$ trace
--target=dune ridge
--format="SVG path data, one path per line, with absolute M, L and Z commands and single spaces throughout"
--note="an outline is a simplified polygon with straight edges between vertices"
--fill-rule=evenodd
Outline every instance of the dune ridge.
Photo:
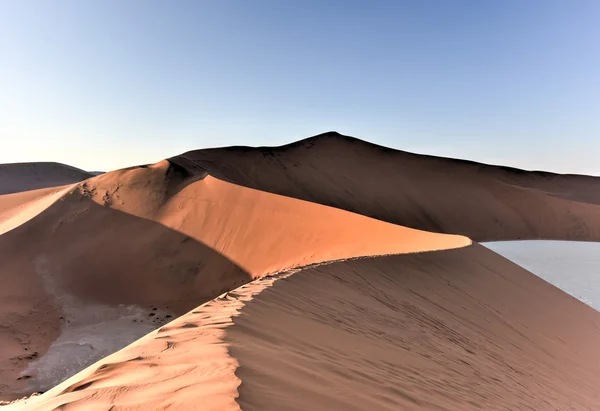
M 433 232 L 460 234 L 479 242 L 522 239 L 543 239 L 600 241 L 600 178 L 580 175 L 565 175 L 482 164 L 470 161 L 415 154 L 376 145 L 359 139 L 331 132 L 279 147 L 231 147 L 191 151 L 170 159 L 174 163 L 202 168 L 214 176 L 232 183 L 347 210 L 392 223 Z
M 230 347 L 226 340 L 228 328 L 234 325 L 234 318 L 240 315 L 246 304 L 277 281 L 287 278 L 302 271 L 350 260 L 366 259 L 371 257 L 365 256 L 312 264 L 261 277 L 223 294 L 150 333 L 121 350 L 97 362 L 43 394 L 13 403 L 6 411 L 30 410 L 35 411 L 53 410 L 59 407 L 74 409 L 115 409 L 139 410 L 160 409 L 189 410 L 202 403 L 202 410 L 241 410 L 237 401 L 239 385 L 242 381 L 235 375 L 240 364 L 230 353 Z
M 240 381 L 234 376 L 238 363 L 229 355 L 224 340 L 225 329 L 233 324 L 232 318 L 238 314 L 244 303 L 275 281 L 281 275 L 273 275 L 257 279 L 204 304 L 115 353 L 104 358 L 43 394 L 15 403 L 6 409 L 17 410 L 51 410 L 61 407 L 88 409 L 126 408 L 132 410 L 163 409 L 190 409 L 196 404 L 203 404 L 202 408 L 208 410 L 239 410 L 235 400 Z
M 595 240 L 600 232 L 598 180 L 593 177 L 533 172 L 400 152 L 332 132 L 275 149 L 238 147 L 194 151 L 153 164 L 104 173 L 76 184 L 0 196 L 0 259 L 7 262 L 0 269 L 5 286 L 0 291 L 0 399 L 13 399 L 32 391 L 45 391 L 79 370 L 84 370 L 37 398 L 11 405 L 28 409 L 152 409 L 153 404 L 183 410 L 197 405 L 198 394 L 214 409 L 281 409 L 281 404 L 296 409 L 478 409 L 554 409 L 574 400 L 581 409 L 598 400 L 591 387 L 599 370 L 594 350 L 599 341 L 597 313 L 511 263 L 474 244 L 463 233 L 480 240 L 535 238 Z M 311 367 L 328 376 L 339 395 L 311 372 Z M 385 353 L 370 362 L 355 347 Z M 378 381 L 374 396 L 362 395 L 366 381 Z M 82 369 L 139 337 L 143 338 L 90 367 Z M 547 373 L 542 390 L 534 372 L 537 367 Z M 466 387 L 482 375 L 485 383 Z M 557 386 L 561 376 L 569 381 L 564 387 Z M 277 392 L 264 392 L 264 387 L 277 387 Z M 307 394 L 297 404 L 296 392 Z M 312 339 L 321 331 L 327 340 Z M 511 395 L 501 399 L 501 388 Z M 334 350 L 337 343 L 349 350 Z
M 78 374 L 44 394 L 13 405 L 6 410 L 99 409 L 127 410 L 192 409 L 200 404 L 206 410 L 371 410 L 466 410 L 593 409 L 600 399 L 596 389 L 600 362 L 595 350 L 600 339 L 600 321 L 597 312 L 523 269 L 477 244 L 459 249 L 351 259 L 316 264 L 257 279 L 200 306 Z
M 341 210 L 239 186 L 218 179 L 201 170 L 184 168 L 166 160 L 153 165 L 136 167 L 104 174 L 64 189 L 54 202 L 34 217 L 0 236 L 0 257 L 9 262 L 0 268 L 5 285 L 0 293 L 2 304 L 0 320 L 6 326 L 0 332 L 1 341 L 12 348 L 3 351 L 0 357 L 0 375 L 5 383 L 1 390 L 5 399 L 17 398 L 29 391 L 46 390 L 67 376 L 94 362 L 110 348 L 119 348 L 148 332 L 147 325 L 158 326 L 169 319 L 183 314 L 199 304 L 261 276 L 312 263 L 364 255 L 447 248 L 470 244 L 470 239 L 459 236 L 433 234 L 393 225 Z M 125 325 L 118 314 L 130 319 L 130 327 L 138 332 L 123 332 Z M 64 358 L 68 356 L 60 374 L 52 365 Z M 101 338 L 99 333 L 108 333 L 112 338 Z M 20 247 L 34 239 L 31 247 Z
M 240 380 L 238 404 L 242 410 L 351 410 L 594 410 L 599 404 L 600 360 L 597 347 L 600 342 L 600 318 L 596 311 L 523 269 L 479 245 L 451 250 L 346 261 L 304 270 L 275 284 L 247 303 L 225 335 L 231 354 L 239 364 L 236 374 Z

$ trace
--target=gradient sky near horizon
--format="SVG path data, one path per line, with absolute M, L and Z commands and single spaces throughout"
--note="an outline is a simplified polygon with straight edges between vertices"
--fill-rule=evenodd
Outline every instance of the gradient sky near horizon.
M 534 169 L 600 175 L 600 0 L 522 0 L 304 1 L 136 1 L 59 1 L 0 0 L 0 162 L 57 161 L 90 170 L 106 170 L 155 161 L 192 149 L 228 145 L 278 145 L 331 130 L 403 150 Z

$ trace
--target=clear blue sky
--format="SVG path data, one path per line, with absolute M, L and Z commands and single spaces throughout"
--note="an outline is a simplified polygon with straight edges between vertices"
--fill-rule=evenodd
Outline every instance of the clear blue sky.
M 56 1 L 0 0 L 0 162 L 55 160 L 88 169 L 106 170 L 158 160 L 190 149 L 228 145 L 276 145 L 332 130 L 404 150 L 540 169 L 600 175 L 600 0 L 352 1 L 241 1 L 133 1 L 88 0 Z

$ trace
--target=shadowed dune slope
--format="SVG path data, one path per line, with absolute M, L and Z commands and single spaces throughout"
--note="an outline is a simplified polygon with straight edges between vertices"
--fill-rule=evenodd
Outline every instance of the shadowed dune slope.
M 92 177 L 94 174 L 64 164 L 49 162 L 33 162 L 31 163 L 22 163 L 0 164 L 0 195 L 57 186 L 61 186 L 76 183 Z
M 241 382 L 238 403 L 244 411 L 369 410 L 594 410 L 600 403 L 600 355 L 600 319 L 597 312 L 535 276 L 479 245 L 464 249 L 350 261 L 309 269 L 277 282 L 248 303 L 226 332 L 231 354 L 240 364 L 236 373 Z
M 291 267 L 353 256 L 442 249 L 469 245 L 471 240 L 460 236 L 434 234 L 397 226 L 344 211 L 227 183 L 202 172 L 192 171 L 165 161 L 156 164 L 107 173 L 66 189 L 44 210 L 29 220 L 22 216 L 9 213 L 9 222 L 20 221 L 0 238 L 0 273 L 3 283 L 0 293 L 0 339 L 3 348 L 0 355 L 0 372 L 3 398 L 13 398 L 27 387 L 44 387 L 58 375 L 44 377 L 33 375 L 26 381 L 15 379 L 33 361 L 39 361 L 58 338 L 72 332 L 76 324 L 88 321 L 105 322 L 100 314 L 91 320 L 80 317 L 92 307 L 118 307 L 124 304 L 179 315 L 200 304 L 255 278 Z M 94 359 L 95 342 L 89 356 L 80 358 L 73 355 L 65 357 L 62 367 L 77 371 Z
M 600 358 L 597 353 L 600 336 L 600 320 L 596 311 L 505 259 L 477 244 L 458 250 L 358 259 L 319 265 L 275 278 L 261 278 L 207 303 L 101 361 L 39 397 L 15 405 L 11 410 L 51 410 L 61 407 L 71 410 L 190 410 L 382 410 L 593 410 L 600 400 Z
M 336 207 L 397 224 L 430 231 L 465 235 L 477 241 L 524 239 L 600 240 L 600 178 L 574 175 L 562 175 L 544 172 L 529 172 L 512 168 L 486 165 L 473 162 L 413 154 L 383 147 L 334 133 L 328 133 L 280 147 L 235 147 L 193 151 L 171 159 L 175 163 L 202 168 L 218 178 L 240 185 Z
M 154 165 L 105 174 L 85 183 L 82 188 L 92 200 L 114 209 L 158 222 L 202 242 L 238 264 L 255 277 L 293 267 L 317 262 L 358 256 L 444 249 L 471 244 L 467 238 L 454 235 L 440 235 L 389 224 L 360 215 L 304 201 L 251 189 L 223 181 L 196 167 L 184 167 L 166 160 Z
M 13 399 L 38 390 L 45 390 L 100 358 L 104 346 L 120 348 L 132 341 L 124 339 L 117 331 L 97 327 L 109 320 L 104 313 L 109 308 L 123 305 L 153 313 L 151 317 L 136 319 L 151 325 L 161 321 L 152 309 L 158 309 L 164 315 L 180 315 L 204 300 L 209 299 L 234 286 L 250 281 L 252 276 L 231 261 L 204 244 L 182 233 L 169 229 L 158 223 L 101 206 L 84 196 L 73 194 L 65 197 L 51 206 L 32 220 L 5 234 L 0 236 L 0 276 L 3 282 L 0 294 L 0 399 Z M 25 373 L 26 368 L 45 358 L 50 347 L 63 335 L 67 336 L 87 325 L 89 329 L 85 337 L 98 343 L 84 344 L 85 340 L 76 337 L 62 360 L 46 361 L 41 370 Z M 131 330 L 141 325 L 130 321 Z M 135 335 L 134 339 L 148 332 L 147 328 L 140 334 Z M 17 379 L 22 375 L 30 375 L 29 379 Z

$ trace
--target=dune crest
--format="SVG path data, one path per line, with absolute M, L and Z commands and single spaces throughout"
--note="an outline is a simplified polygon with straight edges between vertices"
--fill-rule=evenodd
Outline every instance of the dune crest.
M 8 410 L 47 411 L 64 405 L 70 409 L 187 410 L 200 406 L 208 410 L 390 410 L 567 409 L 592 409 L 600 399 L 596 389 L 600 367 L 596 352 L 600 336 L 600 322 L 596 311 L 478 244 L 456 250 L 351 259 L 313 265 L 258 279 L 199 307 L 97 363 L 44 394 L 12 405 Z
M 600 178 L 580 175 L 564 175 L 482 164 L 469 161 L 415 154 L 388 148 L 336 133 L 330 132 L 279 147 L 229 147 L 192 151 L 170 159 L 174 163 L 201 167 L 217 178 L 240 185 L 343 209 L 399 225 L 435 232 L 466 235 L 476 241 L 491 241 L 525 239 L 546 239 L 600 241 Z
M 600 359 L 598 355 L 600 340 L 600 317 L 598 312 L 518 266 L 479 245 L 445 251 L 354 260 L 307 269 L 273 285 L 247 304 L 226 333 L 231 355 L 240 363 L 236 374 L 240 381 L 238 404 L 242 410 L 288 411 L 363 410 L 594 410 L 600 402 Z
M 595 351 L 600 339 L 598 313 L 460 234 L 467 234 L 478 240 L 533 238 L 600 240 L 600 179 L 520 170 L 400 152 L 332 133 L 276 148 L 237 147 L 194 151 L 156 163 L 102 174 L 72 186 L 0 196 L 0 261 L 4 287 L 0 289 L 0 393 L 7 400 L 35 390 L 49 392 L 10 406 L 14 409 L 191 409 L 201 402 L 206 409 L 335 409 L 556 409 L 575 403 L 582 410 L 598 402 L 595 378 L 600 369 Z
M 471 243 L 467 237 L 435 234 L 397 226 L 345 211 L 235 185 L 218 179 L 195 167 L 187 168 L 166 160 L 156 164 L 111 172 L 89 179 L 58 194 L 53 203 L 29 220 L 0 236 L 0 257 L 9 262 L 0 269 L 6 285 L 0 293 L 5 302 L 0 314 L 0 320 L 7 325 L 0 336 L 13 348 L 0 358 L 0 372 L 3 381 L 15 381 L 1 390 L 15 399 L 30 390 L 46 390 L 66 376 L 95 361 L 111 347 L 121 347 L 148 332 L 147 324 L 159 326 L 171 317 L 181 315 L 199 304 L 264 275 L 317 262 L 362 256 L 462 247 Z M 127 313 L 133 332 L 122 333 L 124 323 L 115 319 L 119 312 Z M 68 351 L 63 375 L 54 371 L 52 365 L 63 359 Z M 22 335 L 39 335 L 38 340 L 22 344 L 17 338 Z M 28 248 L 18 247 L 33 238 L 35 242 Z M 109 334 L 112 338 L 100 338 L 95 333 Z
M 167 160 L 145 168 L 125 171 L 120 174 L 110 173 L 89 181 L 85 186 L 94 201 L 105 204 L 117 210 L 158 222 L 205 244 L 230 259 L 255 277 L 293 267 L 324 261 L 361 256 L 441 249 L 470 244 L 470 240 L 462 236 L 439 235 L 380 222 L 357 214 L 244 187 L 215 178 L 202 169 L 182 167 Z M 152 193 L 142 202 L 139 196 L 145 196 Z M 143 187 L 138 186 L 139 181 L 146 182 Z
M 295 270 L 255 280 L 202 305 L 117 352 L 99 361 L 40 396 L 35 396 L 7 407 L 7 411 L 28 410 L 34 411 L 52 410 L 65 405 L 75 409 L 123 407 L 130 410 L 170 409 L 179 410 L 193 409 L 196 404 L 202 404 L 202 409 L 209 411 L 240 410 L 236 402 L 237 388 L 241 381 L 234 375 L 239 363 L 228 352 L 228 345 L 224 342 L 226 329 L 233 325 L 233 318 L 239 314 L 245 303 L 277 280 L 293 274 Z

